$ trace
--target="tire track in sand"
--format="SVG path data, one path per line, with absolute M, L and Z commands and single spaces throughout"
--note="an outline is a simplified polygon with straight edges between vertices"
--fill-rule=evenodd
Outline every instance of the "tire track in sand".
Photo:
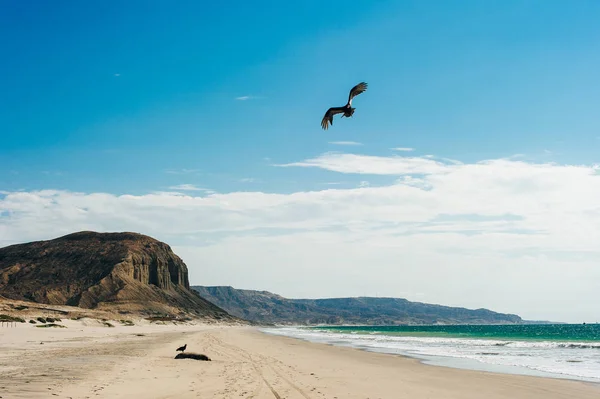
M 214 345 L 218 345 L 223 349 L 228 349 L 234 353 L 230 354 L 234 357 L 240 356 L 250 362 L 255 370 L 258 376 L 263 380 L 265 384 L 270 390 L 276 399 L 280 399 L 283 397 L 268 380 L 265 376 L 264 372 L 261 368 L 268 368 L 278 377 L 282 380 L 293 390 L 306 399 L 312 399 L 307 393 L 279 371 L 270 363 L 279 361 L 276 359 L 272 359 L 266 356 L 257 354 L 253 355 L 260 359 L 260 361 L 255 360 L 252 354 L 245 350 L 234 345 L 228 344 L 211 334 L 211 340 Z
M 227 346 L 220 340 L 213 335 L 210 334 L 204 337 L 207 341 L 207 349 L 225 358 L 229 358 L 244 363 L 249 363 L 256 374 L 261 377 L 261 378 L 277 399 L 280 399 L 279 393 L 275 391 L 273 387 L 268 384 L 257 368 L 255 364 L 250 361 L 244 353 L 242 353 L 234 347 Z M 263 386 L 262 382 L 258 382 L 247 399 L 252 399 L 257 397 L 262 390 Z M 236 379 L 237 381 L 241 380 L 239 374 Z M 243 387 L 239 386 L 240 390 L 244 391 Z

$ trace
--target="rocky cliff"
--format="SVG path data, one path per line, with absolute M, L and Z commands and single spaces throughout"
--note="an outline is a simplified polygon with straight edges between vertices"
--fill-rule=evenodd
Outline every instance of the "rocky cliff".
M 232 318 L 226 312 L 201 297 L 189 287 L 187 266 L 166 244 L 144 235 L 126 232 L 120 233 L 99 233 L 86 231 L 72 234 L 48 241 L 39 241 L 0 248 L 0 294 L 9 299 L 27 300 L 45 304 L 68 305 L 92 309 L 112 309 L 129 312 L 173 314 L 187 312 L 193 315 L 217 318 Z
M 226 286 L 207 287 L 201 286 L 192 286 L 200 295 L 234 315 L 257 323 L 270 324 L 299 324 L 308 325 L 321 324 L 338 325 L 342 324 L 367 325 L 432 324 L 514 324 L 523 322 L 519 316 L 494 312 L 486 309 L 469 309 L 414 302 L 399 298 L 376 298 L 370 297 L 315 299 L 288 299 L 266 291 L 241 290 Z

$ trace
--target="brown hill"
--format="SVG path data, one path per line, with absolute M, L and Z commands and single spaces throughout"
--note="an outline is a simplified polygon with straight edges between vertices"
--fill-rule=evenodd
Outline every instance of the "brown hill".
M 409 301 L 403 298 L 367 297 L 312 299 L 290 299 L 265 291 L 243 290 L 227 286 L 196 286 L 191 287 L 205 298 L 226 310 L 231 314 L 259 324 L 313 325 L 318 324 L 341 325 L 418 325 L 445 324 L 520 324 L 524 321 L 517 315 L 500 313 L 485 309 L 470 309 Z
M 99 233 L 86 231 L 75 233 L 51 240 L 19 244 L 0 248 L 0 295 L 11 299 L 31 301 L 44 304 L 77 306 L 83 308 L 158 315 L 176 315 L 187 314 L 191 316 L 230 320 L 235 319 L 225 311 L 202 298 L 189 287 L 187 266 L 171 249 L 169 245 L 147 236 L 131 232 L 113 233 Z

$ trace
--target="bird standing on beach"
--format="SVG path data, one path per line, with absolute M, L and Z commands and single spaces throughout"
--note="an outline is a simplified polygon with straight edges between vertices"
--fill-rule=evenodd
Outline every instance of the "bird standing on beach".
M 185 350 L 187 346 L 187 344 L 184 344 L 186 345 L 180 347 L 175 350 L 177 351 L 181 351 L 183 353 Z
M 324 130 L 328 130 L 328 123 L 332 125 L 333 123 L 333 116 L 339 113 L 343 113 L 342 117 L 351 117 L 356 109 L 351 107 L 352 99 L 356 96 L 362 93 L 367 90 L 367 83 L 362 82 L 354 86 L 350 91 L 348 101 L 346 105 L 341 107 L 332 107 L 328 109 L 324 116 L 322 120 L 321 125 Z

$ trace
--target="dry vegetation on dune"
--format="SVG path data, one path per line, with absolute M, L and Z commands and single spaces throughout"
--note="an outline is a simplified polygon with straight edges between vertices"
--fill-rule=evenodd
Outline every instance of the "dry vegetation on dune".
M 183 313 L 177 316 L 161 314 L 148 315 L 148 313 L 128 312 L 124 314 L 118 311 L 90 309 L 83 309 L 78 307 L 40 304 L 32 302 L 8 299 L 0 296 L 0 323 L 27 323 L 35 325 L 40 328 L 46 328 L 53 327 L 58 328 L 65 327 L 62 323 L 66 320 L 82 321 L 87 325 L 91 325 L 110 328 L 116 325 L 130 327 L 142 324 L 165 325 L 214 324 L 232 325 L 245 324 L 240 322 L 225 320 L 216 320 L 212 318 L 191 317 Z

